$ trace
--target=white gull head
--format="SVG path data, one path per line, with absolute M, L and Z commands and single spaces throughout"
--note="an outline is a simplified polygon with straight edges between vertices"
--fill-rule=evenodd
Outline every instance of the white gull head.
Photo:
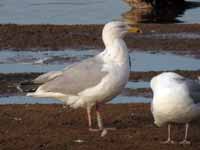
M 123 39 L 128 32 L 140 33 L 141 32 L 140 28 L 138 28 L 135 24 L 134 26 L 129 24 L 125 22 L 119 21 L 112 21 L 114 22 L 110 22 L 105 25 L 103 29 L 102 34 L 103 41 L 106 47 L 112 45 L 113 41 L 113 40 L 118 39 Z

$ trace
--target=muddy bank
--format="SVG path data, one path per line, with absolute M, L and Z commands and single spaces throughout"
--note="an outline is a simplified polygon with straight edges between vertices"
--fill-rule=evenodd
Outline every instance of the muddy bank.
M 150 71 L 148 72 L 131 72 L 129 79 L 131 81 L 150 81 L 152 77 L 153 77 L 165 71 Z M 176 70 L 172 71 L 184 76 L 185 77 L 193 79 L 197 79 L 198 77 L 199 75 L 200 77 L 200 70 L 193 71 L 185 70 Z M 165 70 L 169 72 L 171 70 Z
M 80 49 L 97 48 L 105 48 L 101 40 L 101 31 L 104 25 L 14 25 L 0 25 L 0 49 L 15 50 L 25 50 L 30 49 L 35 51 L 40 50 L 54 50 L 70 48 Z M 200 44 L 199 40 L 200 38 L 200 24 L 165 24 L 167 25 L 159 24 L 141 24 L 141 27 L 144 33 L 140 35 L 136 34 L 131 34 L 127 36 L 126 40 L 129 48 L 133 49 L 152 50 L 158 50 L 183 51 L 188 51 L 195 54 L 199 54 L 200 52 L 199 48 Z
M 172 149 L 181 150 L 185 149 L 190 150 L 195 150 L 200 148 L 199 141 L 200 143 L 200 130 L 199 128 L 200 122 L 194 122 L 189 131 L 189 139 L 192 140 L 192 145 L 187 145 L 183 146 L 178 144 L 168 145 L 160 144 L 160 141 L 165 140 L 167 135 L 167 128 L 165 127 L 157 128 L 153 123 L 153 119 L 150 110 L 149 104 L 125 104 L 121 105 L 117 104 L 113 105 L 109 104 L 103 108 L 103 114 L 105 126 L 110 127 L 116 127 L 117 131 L 109 131 L 106 137 L 101 138 L 99 132 L 89 132 L 87 128 L 86 113 L 83 109 L 74 110 L 70 109 L 65 109 L 60 105 L 0 105 L 0 149 L 4 150 L 8 149 L 17 150 L 53 150 L 57 149 L 62 150 L 72 149 L 77 150 L 88 150 L 101 149 L 108 150 L 112 149 L 129 150 L 137 149 L 138 150 L 170 150 Z M 184 135 L 184 126 L 174 126 L 172 132 L 173 140 L 179 141 L 183 139 Z
M 0 90 L 0 96 L 20 95 L 24 95 L 25 93 L 20 92 L 18 88 L 19 85 L 22 84 L 21 88 L 23 88 L 25 92 L 29 91 L 29 92 L 33 90 L 31 89 L 36 89 L 38 85 L 33 85 L 31 82 L 33 79 L 42 74 L 40 73 L 12 73 L 8 74 L 0 73 L 0 85 L 1 83 Z M 145 81 L 149 82 L 152 77 L 162 72 L 163 71 L 150 71 L 148 72 L 131 72 L 130 76 L 129 81 L 139 82 L 140 81 Z M 122 95 L 127 96 L 136 96 L 151 97 L 152 95 L 151 90 L 148 88 L 142 88 L 134 89 L 126 88 L 122 93 Z M 198 76 L 200 76 L 200 71 L 190 71 L 176 70 L 174 71 L 186 77 L 193 79 L 197 79 Z

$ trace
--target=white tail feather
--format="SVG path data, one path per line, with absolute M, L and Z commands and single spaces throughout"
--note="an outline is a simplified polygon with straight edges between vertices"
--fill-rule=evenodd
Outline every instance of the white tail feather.
M 34 93 L 27 93 L 26 96 L 34 96 Z
M 54 98 L 59 99 L 66 96 L 67 95 L 65 95 L 61 93 L 47 92 L 39 91 L 38 91 L 31 93 L 27 93 L 27 96 L 37 97 L 46 98 Z
M 82 106 L 82 104 L 80 102 L 80 97 L 79 96 L 69 95 L 67 96 L 63 99 L 61 99 L 63 102 L 73 108 L 83 107 Z
M 82 107 L 83 105 L 80 100 L 80 97 L 79 96 L 71 95 L 65 95 L 61 93 L 45 92 L 38 91 L 38 92 L 31 93 L 27 93 L 27 96 L 29 96 L 41 98 L 54 98 L 60 100 L 65 103 L 65 104 L 71 106 L 69 107 L 75 108 Z

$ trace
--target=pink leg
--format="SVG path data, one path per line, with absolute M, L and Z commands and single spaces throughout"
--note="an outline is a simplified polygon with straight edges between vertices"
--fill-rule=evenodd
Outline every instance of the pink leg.
M 172 144 L 176 143 L 172 140 L 171 139 L 171 124 L 169 122 L 168 127 L 168 139 L 167 140 L 162 142 L 164 144 Z
M 185 135 L 184 140 L 179 143 L 182 144 L 191 144 L 191 142 L 187 140 L 188 131 L 189 127 L 189 123 L 186 123 L 185 126 Z
M 101 104 L 97 104 L 96 107 L 97 122 L 99 129 L 102 130 L 101 137 L 103 137 L 107 134 L 108 130 L 117 130 L 114 128 L 104 128 L 102 119 L 100 111 L 100 108 Z
M 97 123 L 100 130 L 104 129 L 103 128 L 103 124 L 102 119 L 100 112 L 100 105 L 97 104 L 96 107 Z
M 89 130 L 92 126 L 91 113 L 91 108 L 89 107 L 87 107 L 87 115 Z
M 94 132 L 98 131 L 102 131 L 101 135 L 102 137 L 106 135 L 107 134 L 107 130 L 115 130 L 115 128 L 105 128 L 103 127 L 103 123 L 102 118 L 100 112 L 100 104 L 96 104 L 96 109 L 97 121 L 98 129 L 93 129 L 92 126 L 91 112 L 91 108 L 88 107 L 87 110 L 87 115 L 88 121 L 89 131 L 96 131 Z
M 88 121 L 89 131 L 95 132 L 100 130 L 101 129 L 96 129 L 92 128 L 92 123 L 91 112 L 91 108 L 89 106 L 87 109 L 87 115 Z

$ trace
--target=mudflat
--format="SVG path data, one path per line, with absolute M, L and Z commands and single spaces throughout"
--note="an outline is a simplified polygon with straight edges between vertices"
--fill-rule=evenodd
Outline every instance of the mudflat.
M 87 126 L 86 113 L 84 109 L 79 109 L 75 110 L 68 108 L 64 108 L 63 105 L 54 104 L 44 105 L 40 104 L 12 105 L 0 105 L 0 149 L 3 150 L 92 150 L 98 150 L 102 149 L 107 150 L 115 149 L 120 150 L 184 150 L 195 150 L 200 149 L 200 121 L 194 121 L 189 130 L 189 138 L 193 143 L 190 145 L 179 145 L 178 143 L 169 145 L 164 145 L 159 143 L 167 138 L 167 127 L 156 127 L 153 123 L 153 118 L 150 111 L 150 104 L 136 103 L 131 104 L 107 104 L 102 110 L 104 121 L 106 127 L 117 127 L 116 131 L 109 131 L 105 137 L 100 137 L 100 132 L 89 132 Z M 70 48 L 77 49 L 99 49 L 104 48 L 101 38 L 101 31 L 104 25 L 18 25 L 9 24 L 5 25 L 0 25 L 0 50 L 12 50 L 23 51 L 62 50 Z M 144 34 L 131 34 L 126 37 L 127 46 L 132 50 L 153 51 L 169 51 L 175 53 L 186 55 L 191 55 L 197 58 L 200 56 L 200 24 L 140 24 Z M 8 96 L 25 94 L 18 91 L 17 86 L 23 81 L 29 82 L 42 73 L 14 73 L 0 74 L 0 96 Z M 146 72 L 132 72 L 129 81 L 149 81 L 155 75 L 159 74 L 159 71 L 150 71 Z M 122 94 L 130 96 L 145 96 L 152 97 L 150 88 L 139 89 L 125 89 Z M 172 126 L 172 135 L 174 140 L 179 141 L 183 139 L 184 135 L 184 125 Z M 187 77 L 195 79 L 200 75 L 200 71 L 177 70 L 175 71 Z M 93 120 L 95 123 L 95 116 Z
M 0 26 L 0 49 L 25 50 L 30 49 L 35 50 L 53 50 L 70 48 L 77 49 L 100 48 L 104 48 L 101 38 L 101 34 L 103 25 L 24 25 L 4 24 Z M 144 50 L 154 50 L 183 51 L 188 51 L 192 53 L 200 53 L 199 49 L 200 45 L 199 39 L 200 25 L 198 24 L 144 24 L 140 24 L 143 34 L 129 34 L 125 39 L 129 48 L 133 49 Z
M 100 132 L 89 132 L 87 126 L 86 113 L 84 109 L 80 109 L 74 110 L 69 108 L 65 108 L 61 105 L 7 105 L 0 105 L 0 146 L 1 150 L 45 150 L 91 150 L 95 149 L 99 150 L 101 149 L 108 150 L 112 149 L 127 150 L 137 149 L 138 150 L 153 150 L 157 149 L 168 150 L 174 149 L 179 150 L 187 149 L 188 150 L 196 150 L 200 148 L 200 130 L 199 128 L 200 122 L 194 122 L 189 130 L 189 138 L 193 144 L 189 145 L 172 144 L 168 145 L 159 143 L 167 138 L 167 127 L 158 128 L 153 123 L 153 118 L 150 111 L 150 104 L 108 104 L 102 109 L 104 121 L 106 127 L 116 127 L 116 131 L 109 131 L 105 137 L 100 137 Z M 184 137 L 184 125 L 173 126 L 172 135 L 174 140 L 179 141 Z M 95 122 L 95 118 L 92 119 Z M 96 124 L 93 126 L 96 127 Z

